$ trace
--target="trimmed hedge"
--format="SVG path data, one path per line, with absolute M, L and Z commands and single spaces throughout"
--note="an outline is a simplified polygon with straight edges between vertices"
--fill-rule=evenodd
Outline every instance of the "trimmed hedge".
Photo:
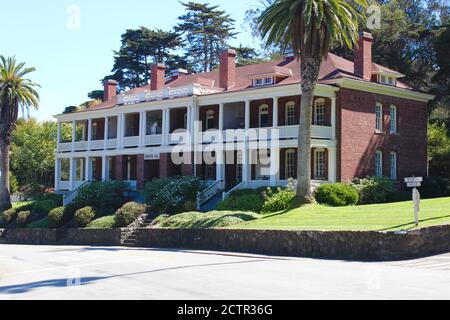
M 0 213 L 0 227 L 6 227 L 10 224 L 16 219 L 17 215 L 17 210 L 14 208 L 10 208 L 12 209 L 5 210 L 4 212 Z
M 95 209 L 92 207 L 88 206 L 83 208 L 76 211 L 74 217 L 74 221 L 77 227 L 83 228 L 85 227 L 95 219 L 96 213 Z
M 283 211 L 288 209 L 295 198 L 296 194 L 294 190 L 288 189 L 283 190 L 279 189 L 277 193 L 269 192 L 266 196 L 266 200 L 262 208 L 261 213 L 268 214 Z
M 48 215 L 48 224 L 49 228 L 58 228 L 62 227 L 65 223 L 64 219 L 65 211 L 65 207 L 60 207 L 53 209 Z
M 361 179 L 355 178 L 352 183 L 352 185 L 357 191 L 359 195 L 359 201 L 358 203 L 362 205 L 367 204 L 375 204 L 384 203 L 388 202 L 390 197 L 396 192 L 396 189 L 393 181 L 387 178 L 383 177 L 367 177 L 369 178 Z
M 32 209 L 31 211 L 36 214 L 46 215 L 52 210 L 58 207 L 58 203 L 52 200 L 40 200 L 42 201 L 37 201 L 33 204 Z
M 146 212 L 146 206 L 135 202 L 131 202 L 124 205 L 119 209 L 117 211 L 115 214 L 115 219 L 117 228 L 118 227 L 125 227 L 129 225 L 134 222 L 137 218 Z
M 22 211 L 17 214 L 16 222 L 16 226 L 20 228 L 23 228 L 27 226 L 27 224 L 32 221 L 30 221 L 32 213 L 29 211 Z
M 338 207 L 356 205 L 359 199 L 358 192 L 351 186 L 347 184 L 339 183 L 334 184 L 328 184 L 322 185 L 317 188 L 315 192 L 315 199 L 319 204 L 326 205 L 334 207 Z

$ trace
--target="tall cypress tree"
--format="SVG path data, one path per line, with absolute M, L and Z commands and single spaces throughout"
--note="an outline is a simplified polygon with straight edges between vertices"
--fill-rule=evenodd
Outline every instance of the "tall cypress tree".
M 212 5 L 193 2 L 184 3 L 180 3 L 185 7 L 187 13 L 179 17 L 180 24 L 174 29 L 184 36 L 185 53 L 194 70 L 206 72 L 212 70 L 218 63 L 220 50 L 226 47 L 229 40 L 237 35 L 234 31 L 234 26 L 235 20 L 230 17 L 226 12 L 218 9 L 219 6 L 210 6 Z

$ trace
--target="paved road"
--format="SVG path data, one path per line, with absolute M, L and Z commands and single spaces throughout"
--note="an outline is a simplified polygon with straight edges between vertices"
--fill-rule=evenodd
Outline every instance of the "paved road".
M 253 255 L 187 251 L 167 251 L 146 249 L 34 246 L 16 246 L 0 245 L 0 299 L 225 299 L 422 299 L 450 299 L 450 254 L 412 261 L 385 263 L 368 263 L 257 256 Z

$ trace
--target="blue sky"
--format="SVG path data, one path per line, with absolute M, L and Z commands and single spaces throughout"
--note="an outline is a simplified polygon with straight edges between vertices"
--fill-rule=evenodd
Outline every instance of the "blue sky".
M 31 78 L 43 87 L 39 90 L 41 101 L 40 110 L 31 114 L 42 120 L 52 119 L 52 115 L 60 113 L 66 106 L 79 104 L 87 100 L 87 93 L 96 89 L 101 89 L 100 79 L 111 72 L 113 61 L 113 51 L 120 47 L 120 36 L 128 28 L 142 27 L 168 29 L 177 24 L 177 17 L 183 14 L 184 10 L 177 0 L 130 0 L 126 1 L 112 0 L 49 0 L 39 1 L 23 0 L 18 2 L 10 1 L 2 2 L 2 19 L 0 19 L 0 54 L 7 56 L 15 55 L 18 60 L 26 62 L 28 66 L 34 66 L 37 70 Z M 259 0 L 231 0 L 225 1 L 212 0 L 208 1 L 198 1 L 219 5 L 236 19 L 236 28 L 240 33 L 237 39 L 232 41 L 232 45 L 254 45 L 249 28 L 243 29 L 244 12 L 248 9 L 257 7 Z M 79 8 L 79 26 L 76 19 L 71 19 Z

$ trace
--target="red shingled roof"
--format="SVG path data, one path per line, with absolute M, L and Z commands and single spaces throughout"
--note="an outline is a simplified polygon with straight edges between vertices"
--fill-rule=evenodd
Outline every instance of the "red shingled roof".
M 265 74 L 283 74 L 284 78 L 274 86 L 281 85 L 301 83 L 300 66 L 300 62 L 295 58 L 286 58 L 286 59 L 251 65 L 239 67 L 236 68 L 236 85 L 227 91 L 232 92 L 243 90 L 252 87 L 252 77 Z M 364 81 L 354 74 L 354 63 L 341 57 L 330 53 L 322 63 L 319 75 L 319 83 L 327 84 L 331 80 L 341 78 L 352 78 Z M 171 81 L 166 81 L 166 86 L 171 88 L 187 86 L 195 83 L 210 87 L 215 87 L 219 88 L 219 70 L 209 72 L 196 74 L 185 75 Z M 92 107 L 88 110 L 110 108 L 117 104 L 117 97 L 111 100 Z M 150 91 L 150 84 L 141 88 L 138 88 L 125 92 L 125 94 L 135 94 L 144 91 Z M 374 71 L 381 71 L 402 75 L 397 72 L 373 63 Z M 405 88 L 410 88 L 402 83 L 398 82 L 398 87 Z

